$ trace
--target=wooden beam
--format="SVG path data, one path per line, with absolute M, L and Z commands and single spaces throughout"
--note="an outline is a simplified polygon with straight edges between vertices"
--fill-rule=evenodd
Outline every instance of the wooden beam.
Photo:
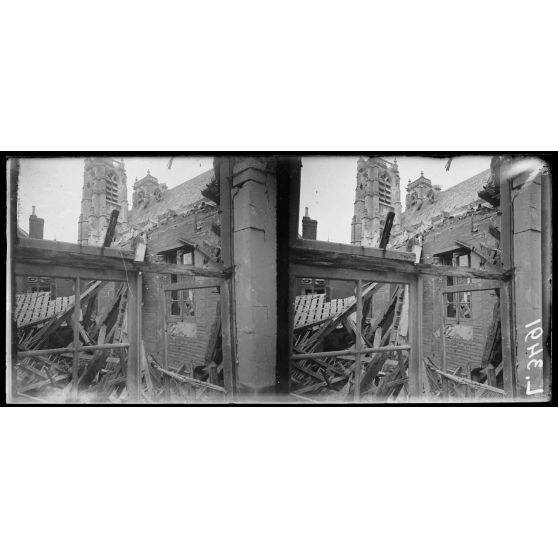
M 445 342 L 445 317 L 446 313 L 445 296 L 441 292 L 439 296 L 441 301 L 441 325 L 440 329 L 441 349 L 441 362 L 442 372 L 447 373 L 446 347 Z M 449 387 L 447 379 L 442 374 L 442 391 L 441 395 L 444 400 L 449 400 Z
M 460 277 L 484 279 L 487 279 L 499 281 L 509 281 L 511 278 L 511 274 L 507 272 L 488 271 L 480 269 L 460 266 L 457 267 L 444 265 L 419 263 L 414 265 L 416 272 L 422 275 L 426 275 Z
M 425 378 L 424 363 L 424 337 L 423 333 L 424 315 L 424 307 L 423 300 L 424 290 L 423 277 L 419 276 L 417 279 L 417 312 L 418 316 L 417 331 L 416 336 L 417 334 L 418 362 L 418 396 L 422 397 L 424 389 Z M 401 369 L 402 375 L 404 371 Z M 404 353 L 400 353 L 401 356 Z
M 503 386 L 507 398 L 514 398 L 516 389 L 515 380 L 515 351 L 513 343 L 512 318 L 511 284 L 505 283 L 500 291 L 500 313 L 501 325 L 502 347 L 503 379 Z
M 306 243 L 315 241 L 305 241 L 304 245 L 297 244 L 291 249 L 290 260 L 296 267 L 298 276 L 348 280 L 354 280 L 359 277 L 366 281 L 372 273 L 381 273 L 383 278 L 374 279 L 383 282 L 410 283 L 409 275 L 423 275 L 465 277 L 505 281 L 510 279 L 510 273 L 499 272 L 467 267 L 457 267 L 434 264 L 412 263 L 415 257 L 414 253 L 400 253 L 412 257 L 403 259 L 399 258 L 391 258 L 383 258 L 374 253 L 370 254 L 350 253 L 345 250 L 341 252 L 333 251 L 334 243 L 327 249 L 329 243 L 319 243 L 326 246 L 325 251 L 307 247 Z M 371 248 L 361 249 L 364 250 L 378 250 Z
M 236 396 L 236 374 L 235 355 L 234 338 L 231 312 L 233 303 L 230 290 L 230 286 L 231 280 L 224 281 L 221 287 L 221 316 L 222 338 L 223 366 L 223 372 L 224 384 L 227 398 L 232 401 Z
M 393 261 L 414 262 L 415 257 L 412 253 L 368 247 L 306 239 L 298 239 L 294 244 L 292 248 L 295 252 L 300 251 L 320 252 L 341 255 L 378 259 L 384 261 Z
M 291 393 L 291 376 L 290 374 L 291 358 L 293 354 L 294 336 L 295 309 L 296 291 L 296 278 L 294 273 L 289 269 L 289 292 L 288 305 L 289 303 L 288 312 L 288 354 L 289 358 L 288 367 L 288 377 L 285 388 L 287 392 Z
M 445 287 L 442 289 L 442 293 L 452 293 L 469 292 L 476 291 L 499 290 L 502 286 L 502 282 L 498 281 L 486 281 L 485 283 L 481 284 L 474 283 L 454 285 Z
M 420 359 L 421 349 L 420 344 L 422 336 L 422 320 L 419 314 L 419 300 L 418 277 L 409 285 L 409 324 L 408 333 L 409 343 L 411 347 L 408 362 L 408 374 L 409 380 L 408 385 L 410 398 L 417 399 L 421 396 Z
M 408 284 L 412 281 L 415 274 L 411 266 L 408 271 L 403 272 L 395 270 L 386 270 L 386 266 L 370 266 L 366 269 L 359 269 L 356 267 L 352 267 L 345 262 L 345 267 L 322 266 L 313 264 L 309 260 L 306 264 L 294 263 L 291 261 L 291 270 L 296 277 L 315 278 L 349 281 L 353 281 L 360 279 L 366 282 L 394 283 L 401 284 Z
M 79 357 L 79 353 L 77 349 L 79 345 L 80 313 L 81 315 L 81 285 L 79 276 L 74 279 L 74 299 L 76 302 L 74 305 L 73 328 L 73 346 L 74 350 L 73 354 L 72 381 L 71 396 L 74 401 L 78 401 L 78 377 Z
M 79 245 L 69 245 L 75 248 L 71 251 L 63 250 L 59 250 L 55 243 L 51 243 L 43 248 L 34 246 L 25 246 L 20 244 L 15 246 L 14 257 L 16 262 L 25 263 L 31 263 L 40 266 L 45 264 L 49 265 L 73 267 L 76 266 L 93 270 L 97 267 L 101 269 L 118 270 L 131 272 L 133 261 L 121 254 L 115 255 L 109 255 L 101 253 L 101 247 L 97 252 L 93 253 L 83 251 Z M 39 241 L 48 243 L 50 241 Z M 104 250 L 111 250 L 107 248 Z
M 355 362 L 354 389 L 354 401 L 358 402 L 360 399 L 361 363 L 361 352 L 363 348 L 362 343 L 362 322 L 363 300 L 362 280 L 356 280 L 356 336 L 355 351 L 356 349 Z
M 453 375 L 447 372 L 442 371 L 432 367 L 432 370 L 447 380 L 466 386 L 468 386 L 480 390 L 489 391 L 501 395 L 505 395 L 504 390 L 497 388 L 461 377 Z
M 223 279 L 212 278 L 208 277 L 193 277 L 192 279 L 175 283 L 172 283 L 164 286 L 163 289 L 166 292 L 172 291 L 192 289 L 211 288 L 222 287 Z
M 116 209 L 112 209 L 108 227 L 104 238 L 103 247 L 110 247 L 114 239 L 119 212 L 120 211 Z
M 71 354 L 75 352 L 86 352 L 100 350 L 108 350 L 126 348 L 130 347 L 130 343 L 115 343 L 113 344 L 102 344 L 90 346 L 86 345 L 81 346 L 74 349 L 73 346 L 60 348 L 44 349 L 25 351 L 17 351 L 17 358 L 33 357 L 36 356 L 52 354 Z
M 126 386 L 128 397 L 128 401 L 133 403 L 139 401 L 140 397 L 140 364 L 138 346 L 138 339 L 140 338 L 138 309 L 139 305 L 138 297 L 142 297 L 139 288 L 139 281 L 135 273 L 130 279 L 128 283 L 127 325 L 128 340 L 130 345 L 127 361 L 126 382 Z
M 512 282 L 504 285 L 500 291 L 500 297 L 502 342 L 503 386 L 507 398 L 514 398 L 516 394 L 516 345 L 514 336 L 515 326 L 513 314 L 514 284 Z M 496 178 L 499 185 L 501 209 L 502 213 L 500 226 L 501 230 L 501 240 L 500 245 L 502 262 L 504 269 L 512 269 L 513 265 L 513 211 L 511 199 L 511 185 L 509 180 L 502 175 L 501 163 L 496 166 Z
M 345 350 L 317 352 L 313 353 L 301 353 L 292 355 L 291 360 L 295 361 L 298 360 L 303 360 L 317 358 L 356 355 L 357 353 L 355 349 L 345 349 Z M 411 345 L 394 345 L 390 346 L 384 346 L 367 348 L 360 351 L 360 354 L 364 355 L 366 354 L 387 352 L 394 351 L 402 351 L 411 350 Z
M 132 348 L 130 349 L 136 352 L 136 362 L 137 372 L 136 376 L 137 386 L 137 399 L 139 400 L 142 389 L 141 371 L 143 360 L 142 362 L 143 323 L 142 319 L 143 315 L 143 276 L 140 271 L 137 275 L 137 280 L 136 317 L 137 325 L 135 329 L 135 337 L 132 341 L 128 336 Z M 127 327 L 129 329 L 128 324 Z
M 133 252 L 114 249 L 48 241 L 38 241 L 34 239 L 23 239 L 14 248 L 14 259 L 17 264 L 26 264 L 43 267 L 54 267 L 60 272 L 62 277 L 76 276 L 75 267 L 82 268 L 89 278 L 94 277 L 97 272 L 102 274 L 108 271 L 117 271 L 128 274 L 140 271 L 145 273 L 168 274 L 176 274 L 192 276 L 226 278 L 231 273 L 221 269 L 208 269 L 187 265 L 134 262 L 133 257 Z M 17 274 L 23 274 L 29 268 L 16 270 Z M 37 274 L 36 266 L 35 269 L 31 268 L 31 274 Z M 69 273 L 65 272 L 65 268 L 73 271 Z
M 128 276 L 133 273 L 129 268 L 127 271 L 123 269 L 106 269 L 102 267 L 85 267 L 81 265 L 77 261 L 72 265 L 54 265 L 47 262 L 43 262 L 39 264 L 35 264 L 31 262 L 24 262 L 14 261 L 14 275 L 30 276 L 38 275 L 59 278 L 74 278 L 79 276 L 82 281 L 92 280 L 115 281 L 126 281 Z
M 101 247 L 40 239 L 26 238 L 20 238 L 15 244 L 15 249 L 16 253 L 24 249 L 31 249 L 37 251 L 53 251 L 58 253 L 77 254 L 85 256 L 98 256 L 121 259 L 133 261 L 134 251 L 115 248 Z
M 134 271 L 140 271 L 144 273 L 184 275 L 194 277 L 205 277 L 225 279 L 229 277 L 231 274 L 230 270 L 217 270 L 201 268 L 196 266 L 172 264 L 149 263 L 141 262 L 133 262 L 131 269 Z
M 160 372 L 174 379 L 187 384 L 197 387 L 209 389 L 223 393 L 226 391 L 225 388 L 216 385 L 192 378 L 178 374 L 174 372 L 164 369 L 152 362 L 149 364 Z
M 226 398 L 232 402 L 236 397 L 236 341 L 234 299 L 233 234 L 232 211 L 233 161 L 231 157 L 215 159 L 216 172 L 218 176 L 220 192 L 221 226 L 221 257 L 226 268 L 231 270 L 230 279 L 224 282 L 221 288 L 221 311 L 222 333 L 223 367 L 223 373 Z

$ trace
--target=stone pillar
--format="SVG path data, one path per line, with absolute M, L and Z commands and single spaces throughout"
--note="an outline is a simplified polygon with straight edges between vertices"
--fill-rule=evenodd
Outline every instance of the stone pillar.
M 264 158 L 241 158 L 236 160 L 233 169 L 232 206 L 234 285 L 234 298 L 236 325 L 238 400 L 259 395 L 263 399 L 275 393 L 276 373 L 277 294 L 276 289 L 277 274 L 276 263 L 276 177 L 274 163 Z
M 514 303 L 512 307 L 515 315 L 514 319 L 517 356 L 516 367 L 517 397 L 532 400 L 543 399 L 543 358 L 542 301 L 541 225 L 541 174 L 537 172 L 537 165 L 541 167 L 541 162 L 533 159 L 521 160 L 511 160 L 508 167 L 502 170 L 508 174 L 511 186 L 513 230 L 512 245 L 514 276 Z M 526 165 L 526 161 L 532 164 L 533 170 L 514 176 L 514 169 Z

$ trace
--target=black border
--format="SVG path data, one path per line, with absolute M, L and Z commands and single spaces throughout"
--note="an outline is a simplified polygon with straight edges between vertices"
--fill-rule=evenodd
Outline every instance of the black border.
M 264 157 L 353 156 L 402 156 L 444 158 L 462 156 L 527 155 L 536 156 L 544 160 L 549 166 L 552 174 L 556 175 L 553 169 L 558 168 L 558 151 L 515 150 L 511 151 L 401 151 L 397 150 L 381 151 L 274 151 L 177 151 L 173 150 L 155 151 L 5 151 L 1 152 L 3 171 L 0 180 L 7 193 L 7 159 L 11 157 L 40 157 L 44 158 L 105 156 L 110 157 L 159 157 L 188 156 L 197 157 L 258 156 Z M 124 403 L 120 404 L 106 403 L 66 403 L 62 404 L 48 403 L 7 403 L 6 384 L 6 376 L 1 374 L 0 383 L 1 397 L 0 406 L 5 407 L 105 407 L 109 408 L 136 407 L 185 407 L 325 407 L 348 408 L 365 407 L 380 408 L 399 407 L 403 408 L 414 407 L 558 407 L 558 400 L 555 389 L 551 394 L 551 400 L 544 402 L 506 401 L 498 403 L 488 402 L 450 402 L 366 403 L 290 403 L 266 402 L 194 403 L 190 404 L 168 403 Z M 277 249 L 278 271 L 288 262 L 289 242 L 289 199 L 288 192 L 278 192 L 277 205 Z M 277 291 L 278 317 L 284 314 L 281 296 L 288 292 L 288 274 L 277 274 Z M 556 206 L 556 196 L 553 196 L 552 214 L 554 219 Z M 15 238 L 16 222 L 12 219 L 12 238 Z M 14 204 L 10 204 L 6 211 L 14 211 Z M 6 235 L 5 251 L 7 256 L 8 237 Z M 553 246 L 553 274 L 554 272 L 554 244 Z M 551 376 L 554 381 L 555 373 L 553 368 Z M 280 380 L 277 387 L 281 391 Z M 551 343 L 553 338 L 551 330 Z

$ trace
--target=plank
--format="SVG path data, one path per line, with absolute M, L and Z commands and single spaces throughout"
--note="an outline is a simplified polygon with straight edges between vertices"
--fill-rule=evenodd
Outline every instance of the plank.
M 176 373 L 162 368 L 153 362 L 149 363 L 163 374 L 171 378 L 190 385 L 197 387 L 206 387 L 211 390 L 225 393 L 225 388 L 205 382 L 192 378 L 180 375 Z M 151 355 L 148 355 L 148 363 Z
M 414 255 L 409 253 L 392 250 L 387 250 L 376 248 L 329 242 L 305 239 L 298 239 L 293 246 L 293 250 L 309 250 L 319 252 L 331 252 L 351 256 L 361 256 L 371 258 L 377 258 L 383 260 L 410 261 L 414 261 Z
M 498 330 L 501 330 L 500 319 L 500 305 L 499 300 L 495 304 L 493 310 L 492 321 L 487 336 L 484 348 L 481 362 L 483 367 L 486 367 L 491 362 L 494 350 L 494 346 L 497 338 Z
M 210 363 L 215 360 L 216 353 L 219 339 L 219 335 L 221 331 L 221 302 L 219 299 L 216 304 L 215 317 L 211 327 L 209 338 L 206 349 L 205 360 L 204 358 L 205 363 Z
M 129 402 L 136 402 L 140 400 L 141 373 L 140 369 L 141 331 L 141 313 L 142 291 L 142 276 L 140 272 L 136 275 L 132 275 L 128 283 L 127 296 L 128 302 L 126 305 L 126 320 L 128 332 L 128 339 L 130 346 L 128 352 L 126 376 L 126 388 Z
M 73 348 L 74 346 L 72 369 L 72 399 L 77 401 L 78 383 L 79 351 L 75 350 L 79 347 L 79 334 L 81 310 L 81 303 L 79 304 L 74 304 L 73 325 Z M 81 291 L 81 281 L 78 276 L 74 281 L 74 291 L 76 298 L 80 297 Z
M 193 277 L 201 277 L 223 279 L 230 277 L 231 273 L 231 269 L 209 269 L 188 265 L 168 264 L 141 262 L 133 262 L 131 267 L 133 271 L 157 274 L 172 274 L 183 275 Z
M 456 376 L 452 374 L 433 368 L 433 371 L 442 377 L 448 380 L 465 386 L 469 386 L 478 390 L 490 391 L 491 392 L 500 395 L 505 396 L 505 391 L 488 385 L 473 381 L 463 377 Z
M 488 281 L 488 280 L 481 284 L 473 283 L 461 284 L 444 287 L 442 290 L 442 293 L 452 293 L 469 292 L 476 291 L 499 290 L 502 286 L 502 281 Z
M 220 278 L 200 276 L 192 276 L 191 280 L 182 281 L 165 285 L 163 288 L 165 292 L 181 290 L 208 288 L 215 288 L 220 287 L 222 283 L 222 279 Z
M 357 402 L 360 400 L 360 386 L 362 369 L 361 356 L 361 352 L 363 348 L 363 342 L 361 333 L 362 329 L 363 292 L 362 280 L 358 279 L 356 287 L 356 329 L 355 333 L 356 341 L 355 349 L 356 349 L 355 361 L 354 384 L 354 401 Z

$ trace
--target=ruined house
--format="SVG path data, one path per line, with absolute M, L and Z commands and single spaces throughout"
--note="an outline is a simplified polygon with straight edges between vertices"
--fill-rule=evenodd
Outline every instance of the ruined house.
M 133 249 L 140 237 L 146 244 L 145 263 L 175 264 L 215 270 L 220 254 L 219 217 L 216 204 L 201 194 L 214 178 L 213 170 L 207 171 L 172 188 L 161 182 L 147 169 L 146 175 L 133 183 L 132 206 L 128 207 L 126 170 L 122 162 L 111 158 L 88 158 L 85 162 L 82 210 L 79 222 L 80 241 L 92 245 L 101 245 L 107 231 L 111 211 L 115 209 L 119 212 L 113 245 L 124 249 Z M 142 333 L 146 351 L 164 365 L 176 368 L 185 362 L 194 367 L 205 365 L 207 346 L 218 311 L 219 294 L 216 288 L 189 289 L 165 291 L 165 287 L 183 282 L 186 276 L 175 274 L 147 274 L 143 282 Z M 109 304 L 114 297 L 114 290 L 108 286 L 99 295 L 100 305 Z
M 394 246 L 401 248 L 417 241 L 421 243 L 421 261 L 425 262 L 457 267 L 461 266 L 494 271 L 500 264 L 499 240 L 500 234 L 500 218 L 497 200 L 492 204 L 480 198 L 479 194 L 492 182 L 491 173 L 488 169 L 454 186 L 442 191 L 423 176 L 407 185 L 406 208 L 402 216 L 402 233 L 394 239 Z M 495 291 L 464 292 L 451 294 L 442 303 L 441 290 L 461 282 L 473 282 L 473 279 L 460 279 L 452 277 L 428 277 L 424 279 L 423 302 L 424 354 L 440 362 L 442 349 L 441 336 L 444 331 L 447 365 L 453 369 L 469 367 L 473 369 L 487 365 L 489 360 L 487 342 L 493 342 L 490 333 L 494 334 L 499 322 L 499 297 Z
M 204 269 L 217 269 L 220 261 L 220 220 L 216 204 L 201 194 L 214 179 L 214 172 L 210 170 L 169 189 L 149 173 L 143 178 L 135 182 L 132 207 L 128 214 L 128 228 L 117 240 L 117 245 L 130 248 L 138 235 L 144 235 L 147 247 L 145 262 L 194 266 Z M 165 287 L 183 282 L 186 277 L 179 274 L 148 274 L 143 283 L 143 338 L 146 350 L 166 366 L 178 367 L 186 361 L 195 367 L 207 364 L 206 353 L 213 326 L 219 313 L 219 293 L 217 288 L 206 288 L 165 291 Z

